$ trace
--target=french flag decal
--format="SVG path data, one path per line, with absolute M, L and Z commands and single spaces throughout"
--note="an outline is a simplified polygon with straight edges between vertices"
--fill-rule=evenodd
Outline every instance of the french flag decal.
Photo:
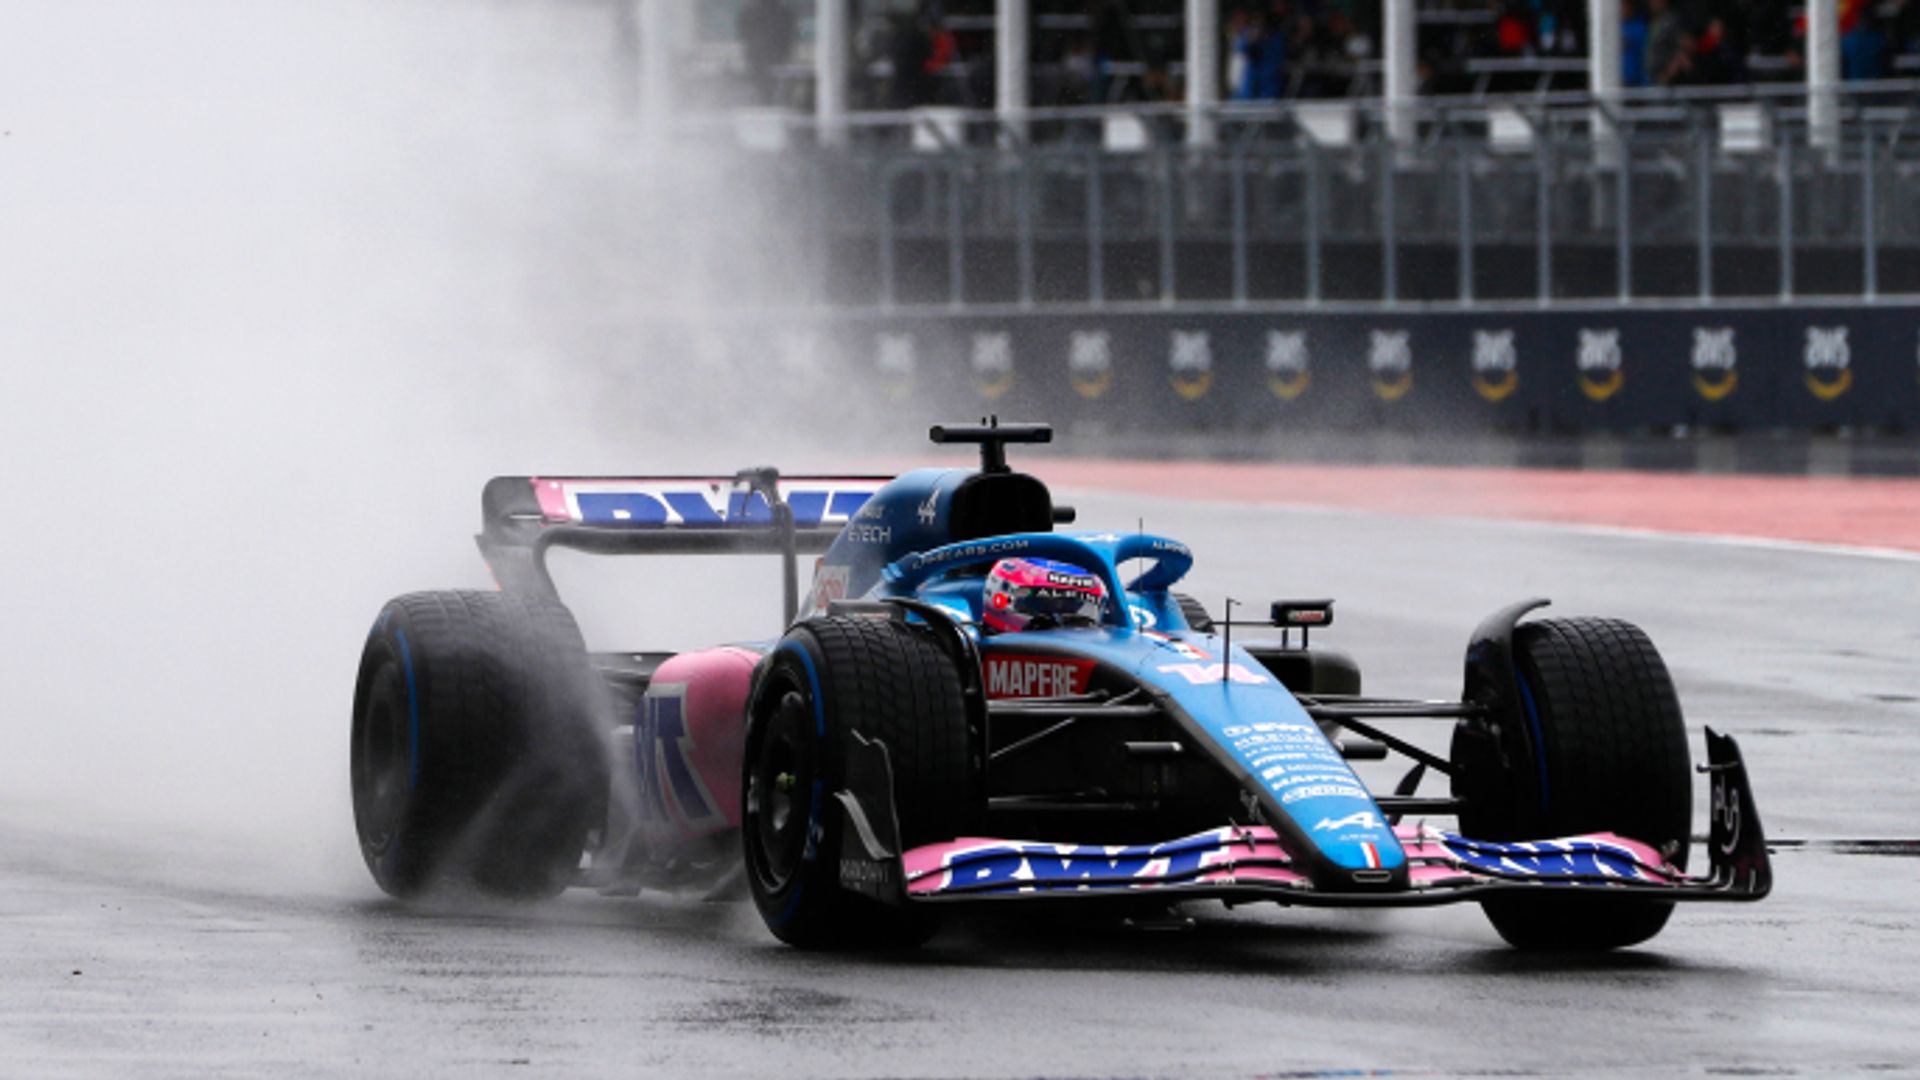
M 1379 868 L 1381 864 L 1377 848 L 1372 842 L 1361 842 L 1359 846 L 1365 859 L 1368 868 Z

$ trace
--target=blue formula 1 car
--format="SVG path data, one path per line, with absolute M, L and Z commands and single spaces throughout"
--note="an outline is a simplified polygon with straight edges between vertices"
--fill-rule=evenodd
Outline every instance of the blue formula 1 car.
M 646 888 L 750 894 L 773 934 L 799 947 L 899 946 L 924 940 L 956 905 L 1048 901 L 1161 907 L 1185 900 L 1380 907 L 1479 901 L 1502 937 L 1522 948 L 1605 949 L 1641 943 L 1662 929 L 1676 901 L 1761 899 L 1772 881 L 1764 837 L 1735 742 L 1708 730 L 1709 873 L 1688 876 L 1693 774 L 1679 703 L 1661 657 L 1638 627 L 1611 618 L 1522 619 L 1545 601 L 1520 602 L 1492 615 L 1471 634 L 1460 701 L 1398 701 L 1363 694 L 1357 665 L 1308 641 L 1332 622 L 1332 601 L 1277 601 L 1259 622 L 1216 618 L 1175 590 L 1194 557 L 1179 540 L 1140 533 L 1056 532 L 1074 518 L 1038 479 L 1007 467 L 1006 445 L 1051 439 L 1044 425 L 933 428 L 934 442 L 979 444 L 980 469 L 919 469 L 896 478 L 784 477 L 767 468 L 727 478 L 498 477 L 486 487 L 480 545 L 501 589 L 403 595 L 382 610 L 364 649 L 353 712 L 352 789 L 359 840 L 376 882 L 397 897 L 446 886 L 531 898 L 583 884 L 616 894 Z M 554 546 L 611 554 L 770 554 L 785 563 L 787 628 L 778 639 L 672 653 L 588 653 L 545 568 Z M 1412 763 L 1391 794 L 1369 792 L 1348 763 L 1396 754 Z M 1384 729 L 1383 720 L 1445 723 L 1452 741 L 1444 756 Z M 797 559 L 822 553 L 803 601 Z M 1446 777 L 1446 794 L 1421 794 L 1427 777 Z

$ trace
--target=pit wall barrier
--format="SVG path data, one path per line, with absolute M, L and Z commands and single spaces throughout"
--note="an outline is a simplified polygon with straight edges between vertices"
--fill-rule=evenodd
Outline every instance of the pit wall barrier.
M 1171 431 L 1349 430 L 1572 434 L 1687 430 L 1909 433 L 1920 429 L 1920 306 L 1865 305 L 1558 309 L 1201 311 L 1052 313 L 980 310 L 825 316 L 682 329 L 697 367 L 719 365 L 786 400 L 852 416 L 873 408 L 911 409 L 942 416 L 992 412 L 1072 423 L 1145 426 Z

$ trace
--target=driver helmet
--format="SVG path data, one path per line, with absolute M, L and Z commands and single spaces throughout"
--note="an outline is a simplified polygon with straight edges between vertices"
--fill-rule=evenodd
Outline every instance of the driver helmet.
M 1078 565 L 1040 558 L 1007 558 L 994 563 L 985 581 L 982 621 L 991 629 L 1006 632 L 1043 628 L 1077 622 L 1097 622 L 1107 591 L 1098 577 Z

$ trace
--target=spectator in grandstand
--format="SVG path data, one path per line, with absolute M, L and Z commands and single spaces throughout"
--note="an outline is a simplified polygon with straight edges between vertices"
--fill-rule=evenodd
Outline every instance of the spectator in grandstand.
M 1342 96 L 1345 90 L 1345 83 L 1335 76 L 1334 67 L 1341 54 L 1311 15 L 1302 13 L 1295 18 L 1288 36 L 1288 63 L 1297 73 L 1295 80 L 1298 96 L 1305 98 L 1322 98 Z
M 1177 103 L 1185 99 L 1184 88 L 1181 80 L 1172 76 L 1168 62 L 1156 56 L 1147 63 L 1140 81 L 1140 98 L 1147 102 Z
M 1495 12 L 1492 30 L 1491 54 L 1512 58 L 1534 53 L 1533 25 L 1528 5 L 1518 0 L 1491 0 L 1490 6 Z
M 1862 16 L 1844 35 L 1841 48 L 1843 77 L 1848 80 L 1870 80 L 1890 78 L 1893 73 L 1892 60 L 1885 19 L 1877 12 L 1869 12 Z
M 1744 43 L 1729 27 L 1727 20 L 1713 16 L 1699 33 L 1690 35 L 1692 46 L 1684 77 L 1675 81 L 1693 84 L 1719 84 L 1744 81 L 1745 53 Z
M 1649 85 L 1647 64 L 1648 22 L 1645 11 L 1637 0 L 1621 0 L 1622 14 L 1621 39 L 1622 85 L 1627 88 L 1641 88 Z
M 1580 56 L 1586 53 L 1584 5 L 1578 0 L 1534 0 L 1538 13 L 1535 23 L 1534 37 L 1538 51 L 1544 55 Z
M 1327 16 L 1325 21 L 1327 36 L 1331 43 L 1335 54 L 1348 61 L 1360 61 L 1371 57 L 1373 49 L 1372 39 L 1358 28 L 1353 19 L 1343 12 L 1336 11 Z
M 1684 79 L 1691 64 L 1691 37 L 1679 13 L 1674 10 L 1671 0 L 1650 0 L 1647 38 L 1646 67 L 1651 83 L 1668 87 Z
M 1907 54 L 1920 52 L 1920 0 L 1896 0 L 1891 4 L 1883 5 L 1883 12 L 1886 16 L 1890 41 L 1890 51 L 1896 54 Z
M 1058 82 L 1051 96 L 1053 104 L 1071 106 L 1088 104 L 1094 101 L 1095 67 L 1093 42 L 1090 36 L 1082 34 L 1071 37 L 1065 45 L 1060 57 Z
M 790 59 L 797 39 L 795 21 L 782 0 L 751 0 L 737 13 L 736 28 L 743 51 L 745 70 L 754 104 L 770 104 L 774 101 L 776 67 Z
M 1144 58 L 1139 38 L 1124 0 L 1088 0 L 1087 8 L 1093 42 L 1095 80 L 1092 98 L 1097 102 L 1110 101 L 1110 67 L 1115 64 L 1138 63 Z
M 910 109 L 931 104 L 937 99 L 938 85 L 929 67 L 933 57 L 933 39 L 924 20 L 898 15 L 892 20 L 888 43 L 888 55 L 892 71 L 888 107 L 895 110 Z
M 1230 97 L 1236 100 L 1268 100 L 1282 97 L 1287 81 L 1289 4 L 1276 2 L 1268 12 L 1235 11 L 1233 21 L 1231 68 L 1235 76 L 1230 85 Z

